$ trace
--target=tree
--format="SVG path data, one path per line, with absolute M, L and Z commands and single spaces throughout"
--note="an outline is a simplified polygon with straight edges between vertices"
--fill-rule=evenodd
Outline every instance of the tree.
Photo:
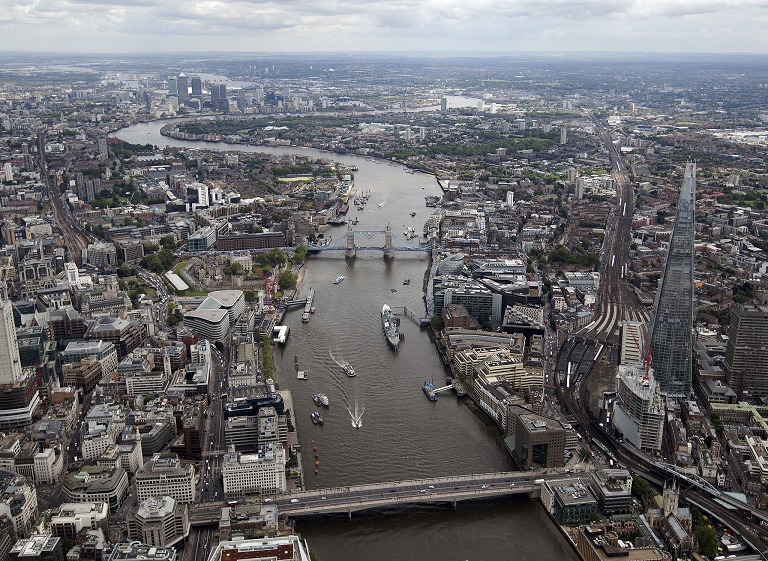
M 160 244 L 163 248 L 168 250 L 172 250 L 176 248 L 176 240 L 175 236 L 171 235 L 165 235 L 160 238 Z
M 244 294 L 244 298 L 246 302 L 253 302 L 257 301 L 258 297 L 258 294 L 254 291 L 245 291 Z
M 295 288 L 298 280 L 298 275 L 289 270 L 285 270 L 281 275 L 279 281 L 279 288 L 284 291 L 291 288 Z
M 707 524 L 702 524 L 695 527 L 694 534 L 698 543 L 700 551 L 705 555 L 711 557 L 717 554 L 717 536 L 714 528 Z
M 302 244 L 297 247 L 294 253 L 293 257 L 293 261 L 298 264 L 300 264 L 304 262 L 306 258 L 307 254 L 307 246 Z
M 433 331 L 437 332 L 442 331 L 445 327 L 443 319 L 440 315 L 435 315 L 430 319 Z
M 632 487 L 632 491 L 633 495 L 639 498 L 642 498 L 646 496 L 650 493 L 650 485 L 648 481 L 644 478 L 637 475 L 633 477 Z

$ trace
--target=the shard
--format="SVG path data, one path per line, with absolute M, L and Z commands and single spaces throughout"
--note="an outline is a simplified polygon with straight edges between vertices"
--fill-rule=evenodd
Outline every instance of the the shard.
M 687 398 L 691 392 L 692 364 L 693 285 L 694 233 L 696 166 L 692 163 L 687 163 L 677 211 L 675 224 L 668 250 L 663 273 L 656 296 L 651 323 L 650 343 L 651 347 L 651 359 L 656 379 L 663 394 L 677 398 Z

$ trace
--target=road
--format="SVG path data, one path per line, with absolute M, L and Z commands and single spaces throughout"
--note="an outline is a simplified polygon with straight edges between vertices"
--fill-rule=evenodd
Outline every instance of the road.
M 538 492 L 542 480 L 559 479 L 568 475 L 564 469 L 548 469 L 535 471 L 491 473 L 383 483 L 295 492 L 285 495 L 254 496 L 239 499 L 239 504 L 270 504 L 278 507 L 279 512 L 295 516 L 331 512 L 347 512 L 409 503 L 448 502 L 524 493 Z M 221 509 L 227 502 L 215 502 L 194 506 L 190 514 L 190 519 L 194 525 L 212 524 L 219 519 Z

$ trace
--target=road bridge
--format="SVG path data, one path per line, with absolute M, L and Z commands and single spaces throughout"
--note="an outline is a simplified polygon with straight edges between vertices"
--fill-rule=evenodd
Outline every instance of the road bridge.
M 436 254 L 439 248 L 435 239 L 430 243 L 413 245 L 406 240 L 393 233 L 389 224 L 385 230 L 355 230 L 349 225 L 345 236 L 323 244 L 317 243 L 311 243 L 306 246 L 309 254 L 317 254 L 321 252 L 336 251 L 344 251 L 345 257 L 353 259 L 358 251 L 383 251 L 385 258 L 393 258 L 396 251 L 419 252 L 430 252 Z
M 533 499 L 539 498 L 542 481 L 576 476 L 580 474 L 566 474 L 559 469 L 533 472 L 505 472 L 476 474 L 390 482 L 296 492 L 284 495 L 233 497 L 240 504 L 274 504 L 280 512 L 292 516 L 301 516 L 336 513 L 345 513 L 349 515 L 356 511 L 378 508 L 416 504 L 435 503 L 449 504 L 455 507 L 460 501 L 524 494 Z M 218 524 L 221 508 L 229 504 L 224 501 L 213 503 L 203 503 L 190 507 L 190 521 L 193 526 L 202 526 Z

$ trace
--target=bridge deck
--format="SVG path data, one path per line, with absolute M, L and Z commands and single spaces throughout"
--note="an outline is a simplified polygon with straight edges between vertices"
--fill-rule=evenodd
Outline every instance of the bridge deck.
M 239 500 L 241 504 L 275 504 L 281 512 L 294 516 L 341 512 L 348 513 L 361 510 L 419 503 L 455 503 L 460 501 L 521 494 L 538 496 L 542 479 L 562 478 L 564 474 L 560 472 L 551 473 L 533 472 L 500 472 L 495 473 L 413 480 L 296 492 L 287 495 L 253 496 Z M 210 525 L 218 522 L 221 508 L 227 506 L 226 502 L 195 504 L 190 511 L 190 521 L 194 526 Z

